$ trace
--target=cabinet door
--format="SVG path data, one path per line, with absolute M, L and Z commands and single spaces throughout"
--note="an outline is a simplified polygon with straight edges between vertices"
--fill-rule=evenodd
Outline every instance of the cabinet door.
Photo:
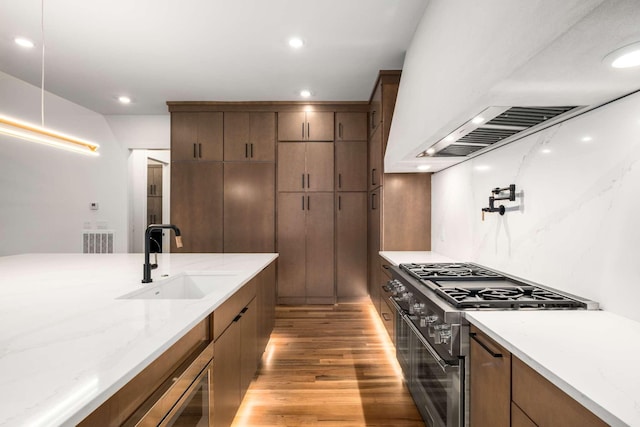
M 306 195 L 302 193 L 278 193 L 277 237 L 279 258 L 278 259 L 278 298 L 305 297 L 305 264 L 306 254 L 305 233 L 306 211 Z
M 278 180 L 277 185 L 278 191 L 305 191 L 307 178 L 306 177 L 305 158 L 306 148 L 306 144 L 302 143 L 282 143 L 278 145 Z
M 302 112 L 282 112 L 278 113 L 278 141 L 304 141 L 306 138 L 306 125 L 305 112 L 301 111 Z
M 258 358 L 257 353 L 258 349 L 257 340 L 257 312 L 256 299 L 254 298 L 246 307 L 239 322 L 241 333 L 241 346 L 240 350 L 241 358 L 240 383 L 240 401 L 243 398 L 256 372 L 258 364 Z
M 306 143 L 306 191 L 333 191 L 334 183 L 334 160 L 333 143 Z
M 223 176 L 222 163 L 214 162 L 173 162 L 171 173 L 171 222 L 180 228 L 184 246 L 179 252 L 223 252 L 222 238 L 223 212 L 222 208 L 223 196 Z M 172 251 L 176 251 L 174 239 L 171 239 Z
M 275 165 L 271 163 L 224 163 L 224 252 L 240 253 L 253 252 L 274 252 L 275 248 Z
M 147 191 L 148 189 L 147 196 L 162 196 L 162 165 L 149 165 L 147 168 Z
M 374 133 L 371 137 L 369 145 L 369 171 L 368 175 L 369 189 L 371 190 L 379 187 L 382 183 L 382 175 L 383 171 L 382 164 L 382 127 L 377 127 Z
M 373 134 L 373 132 L 377 129 L 378 125 L 382 122 L 382 85 L 379 81 L 376 86 L 370 103 L 369 110 L 369 134 Z
M 224 112 L 224 159 L 228 161 L 242 161 L 246 160 L 267 161 L 275 161 L 275 113 L 266 112 L 262 113 L 256 112 Z
M 335 117 L 336 123 L 336 129 L 335 131 L 336 141 L 366 141 L 368 136 L 367 129 L 367 113 L 349 112 L 345 113 L 336 113 Z
M 256 286 L 258 310 L 259 314 L 258 323 L 258 347 L 257 362 L 258 364 L 267 345 L 274 327 L 275 321 L 276 291 L 275 263 L 272 263 L 256 277 L 258 281 Z
M 510 417 L 511 393 L 511 354 L 473 326 L 472 329 L 470 343 L 470 425 L 475 426 L 509 427 L 511 421 Z
M 223 161 L 223 113 L 219 112 L 199 112 L 198 115 L 198 160 Z
M 368 215 L 368 264 L 369 272 L 368 277 L 369 293 L 372 303 L 380 313 L 380 288 L 379 277 L 380 271 L 379 252 L 381 248 L 380 232 L 381 220 L 380 200 L 382 187 L 368 194 L 369 198 L 367 203 Z
M 305 197 L 307 198 L 306 215 L 307 215 L 306 236 L 306 293 L 307 299 L 312 298 L 335 298 L 334 261 L 334 193 L 307 193 Z
M 338 193 L 337 198 L 336 231 L 336 251 L 337 269 L 336 280 L 337 298 L 366 297 L 368 293 L 367 284 L 367 226 L 366 222 L 367 208 L 367 192 L 353 192 L 351 193 Z
M 334 141 L 334 112 L 306 112 L 306 132 L 307 136 L 306 140 L 311 141 Z
M 241 401 L 241 396 L 239 374 L 241 370 L 241 327 L 235 320 L 215 342 L 215 353 L 213 363 L 213 388 L 214 392 L 213 407 L 214 405 L 213 425 L 218 426 L 230 426 L 234 418 Z
M 162 197 L 147 197 L 147 225 L 152 224 L 158 224 L 162 223 Z
M 335 157 L 336 183 L 338 191 L 367 191 L 367 141 L 351 142 L 342 142 L 340 141 L 335 143 Z

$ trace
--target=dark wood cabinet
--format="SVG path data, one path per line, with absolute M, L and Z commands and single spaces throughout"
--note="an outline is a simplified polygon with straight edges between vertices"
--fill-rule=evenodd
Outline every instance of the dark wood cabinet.
M 161 197 L 163 188 L 162 187 L 162 176 L 163 166 L 160 164 L 149 164 L 147 167 L 147 196 L 154 197 Z
M 171 150 L 172 162 L 186 160 L 223 161 L 223 113 L 219 112 L 174 112 L 171 117 Z
M 335 132 L 335 141 L 366 141 L 368 136 L 367 129 L 367 114 L 360 112 L 337 112 L 335 116 L 336 127 Z
M 334 141 L 334 112 L 297 111 L 295 112 L 278 112 L 278 141 Z
M 239 374 L 242 368 L 241 355 L 241 345 L 242 333 L 241 326 L 236 322 L 232 322 L 214 344 L 213 383 L 214 405 L 213 426 L 230 426 L 234 418 L 241 401 L 241 394 Z
M 223 167 L 221 162 L 203 162 L 173 162 L 171 173 L 171 222 L 180 228 L 184 247 L 178 251 L 185 252 L 223 252 Z M 172 251 L 177 251 L 174 239 L 171 239 Z
M 367 192 L 341 192 L 337 194 L 336 213 L 336 293 L 339 300 L 364 297 L 368 296 L 367 281 Z
M 372 190 L 382 185 L 383 167 L 382 144 L 383 146 L 382 137 L 382 128 L 378 127 L 371 136 L 369 143 L 369 164 L 367 177 L 369 189 Z
M 336 173 L 335 182 L 337 191 L 367 191 L 367 141 L 351 141 L 347 142 L 339 141 L 335 143 L 335 165 Z
M 278 275 L 278 300 L 283 303 L 330 303 L 335 301 L 334 278 L 334 193 L 283 193 L 278 193 L 278 250 L 279 254 Z
M 256 277 L 257 283 L 256 287 L 258 306 L 258 319 L 257 323 L 258 327 L 258 347 L 257 362 L 259 363 L 261 357 L 266 348 L 275 324 L 276 290 L 276 263 L 272 263 Z
M 333 191 L 333 176 L 334 156 L 332 143 L 279 143 L 278 148 L 278 191 Z
M 276 121 L 275 113 L 271 112 L 224 112 L 224 161 L 275 161 Z
M 511 354 L 472 325 L 470 336 L 470 373 L 469 377 L 470 387 L 470 425 L 481 427 L 509 427 L 511 420 L 510 410 L 511 398 Z
M 275 165 L 271 163 L 257 163 L 235 162 L 224 164 L 224 213 L 223 217 L 224 239 L 223 252 L 275 252 Z
M 368 288 L 371 301 L 380 313 L 380 284 L 381 286 L 379 253 L 381 249 L 381 207 L 382 187 L 379 188 L 368 193 L 367 207 L 368 215 L 368 238 L 367 242 L 368 246 Z
M 240 401 L 242 400 L 250 384 L 256 373 L 259 359 L 257 343 L 258 341 L 258 327 L 257 322 L 258 318 L 257 301 L 255 297 L 242 311 L 242 316 L 239 322 L 241 338 L 240 343 Z

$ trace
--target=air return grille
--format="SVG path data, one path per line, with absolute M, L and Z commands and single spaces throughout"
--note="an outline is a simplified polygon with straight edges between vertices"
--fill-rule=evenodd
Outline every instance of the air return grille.
M 485 117 L 486 121 L 479 125 L 473 125 L 471 120 L 450 134 L 456 136 L 454 142 L 448 143 L 446 139 L 440 141 L 432 147 L 436 152 L 432 157 L 460 157 L 467 156 L 475 152 L 512 137 L 524 131 L 582 107 L 570 106 L 560 106 L 558 107 L 490 107 L 479 116 Z M 428 152 L 423 152 L 419 157 L 425 156 Z

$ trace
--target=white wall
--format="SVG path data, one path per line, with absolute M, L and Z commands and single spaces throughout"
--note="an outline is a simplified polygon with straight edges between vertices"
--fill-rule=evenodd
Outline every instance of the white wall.
M 170 150 L 170 114 L 164 115 L 109 115 L 105 117 L 115 136 L 122 146 L 131 149 L 159 149 Z
M 125 252 L 128 246 L 127 229 L 127 152 L 117 141 L 103 116 L 52 94 L 47 93 L 45 99 L 45 126 L 89 140 L 100 144 L 100 157 L 92 158 L 0 135 L 0 255 L 36 252 L 81 252 L 81 231 L 87 221 L 94 229 L 99 222 L 116 231 L 115 248 L 116 252 Z M 8 116 L 40 124 L 40 89 L 6 74 L 0 73 L 0 112 Z M 99 211 L 91 211 L 88 206 L 92 202 L 99 202 Z
M 432 175 L 432 247 L 434 251 L 460 260 L 473 261 L 496 269 L 598 301 L 604 309 L 640 321 L 640 312 L 637 308 L 640 293 L 640 92 L 476 158 Z M 491 188 L 515 184 L 520 194 L 516 201 L 504 206 L 518 206 L 517 210 L 501 216 L 495 213 L 486 215 L 485 221 L 481 222 L 481 208 L 487 206 Z

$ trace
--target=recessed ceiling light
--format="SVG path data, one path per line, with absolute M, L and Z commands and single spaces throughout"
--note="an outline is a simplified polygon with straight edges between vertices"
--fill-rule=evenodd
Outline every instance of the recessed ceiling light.
M 480 116 L 476 116 L 476 117 L 472 119 L 472 123 L 475 124 L 479 124 L 483 122 L 484 122 L 485 119 L 484 118 Z
M 300 92 L 300 96 L 304 98 L 307 98 L 311 96 L 311 91 L 307 90 L 301 90 Z
M 431 155 L 433 155 L 435 153 L 435 149 L 433 148 L 428 148 L 430 149 L 426 150 L 426 154 Z
M 581 141 L 584 142 L 588 142 L 592 140 L 592 137 L 588 136 L 586 136 L 582 138 Z
M 432 167 L 429 165 L 420 165 L 416 167 L 418 168 L 416 169 L 423 171 L 429 170 Z
M 541 151 L 543 154 L 547 154 L 551 153 L 551 149 L 545 148 L 546 149 L 542 149 Z
M 492 168 L 488 165 L 477 165 L 473 168 L 477 171 L 487 171 L 491 169 Z
M 290 38 L 288 42 L 289 46 L 295 49 L 298 49 L 304 46 L 304 42 L 301 38 L 295 37 L 291 38 Z
M 31 40 L 21 37 L 17 37 L 13 39 L 15 43 L 22 47 L 29 48 L 33 48 L 35 45 Z
M 131 98 L 126 96 L 119 96 L 118 98 L 119 102 L 124 103 L 122 104 L 127 104 L 131 103 Z
M 640 66 L 640 41 L 632 44 L 625 46 L 610 53 L 602 60 L 609 65 L 614 68 L 628 68 Z

